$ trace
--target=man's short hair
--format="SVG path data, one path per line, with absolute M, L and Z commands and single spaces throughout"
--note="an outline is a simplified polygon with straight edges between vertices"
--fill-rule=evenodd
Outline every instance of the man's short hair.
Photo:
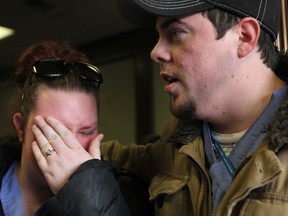
M 241 18 L 235 15 L 220 9 L 213 9 L 202 12 L 203 16 L 207 17 L 212 23 L 214 26 L 217 32 L 217 39 L 221 39 L 226 33 L 226 32 L 238 23 L 241 19 Z M 261 58 L 266 65 L 273 70 L 276 68 L 278 57 L 277 50 L 269 34 L 265 31 L 261 29 L 260 34 L 260 36 L 258 42 L 258 51 L 261 52 Z

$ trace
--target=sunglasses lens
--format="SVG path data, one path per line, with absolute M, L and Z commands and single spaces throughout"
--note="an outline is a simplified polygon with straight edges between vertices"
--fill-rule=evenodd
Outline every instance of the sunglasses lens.
M 79 72 L 81 77 L 86 80 L 89 81 L 95 82 L 101 84 L 103 81 L 102 76 L 98 68 L 92 65 L 84 63 L 74 63 L 77 68 Z
M 46 59 L 48 60 L 43 60 L 39 61 L 34 64 L 33 69 L 34 73 L 39 77 L 56 77 L 63 76 L 66 72 L 67 74 L 67 69 L 66 69 L 62 60 L 60 60 L 54 59 L 56 60 Z

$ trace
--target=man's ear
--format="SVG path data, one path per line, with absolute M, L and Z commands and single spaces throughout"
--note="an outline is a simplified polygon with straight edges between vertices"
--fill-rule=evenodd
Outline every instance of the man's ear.
M 18 134 L 18 138 L 21 144 L 24 140 L 24 133 L 23 122 L 22 115 L 19 113 L 15 113 L 13 117 L 13 122 L 15 127 Z
M 250 53 L 257 45 L 260 34 L 260 26 L 257 20 L 251 17 L 245 17 L 247 18 L 243 18 L 238 24 L 239 30 L 239 37 L 238 52 L 238 56 L 240 57 L 244 57 Z

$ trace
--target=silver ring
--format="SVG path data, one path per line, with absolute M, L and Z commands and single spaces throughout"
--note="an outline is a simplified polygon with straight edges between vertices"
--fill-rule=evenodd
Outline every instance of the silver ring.
M 48 149 L 45 153 L 46 158 L 47 157 L 51 155 L 52 155 L 52 153 L 56 150 L 52 149 Z

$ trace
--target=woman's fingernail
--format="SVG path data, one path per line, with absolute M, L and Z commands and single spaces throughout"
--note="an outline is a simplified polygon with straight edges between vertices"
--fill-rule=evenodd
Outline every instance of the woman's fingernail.
M 33 125 L 32 128 L 33 131 L 37 130 L 36 129 L 36 125 Z
M 100 142 L 104 137 L 104 134 L 99 134 L 98 140 L 99 138 Z

